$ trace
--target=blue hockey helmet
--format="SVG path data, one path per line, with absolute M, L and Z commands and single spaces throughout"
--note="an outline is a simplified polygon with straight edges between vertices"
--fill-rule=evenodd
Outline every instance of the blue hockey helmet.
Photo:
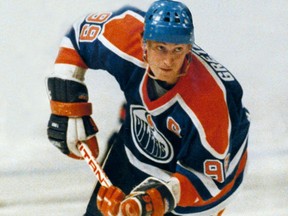
M 180 2 L 169 0 L 158 0 L 151 5 L 148 9 L 145 16 L 144 27 L 144 33 L 143 37 L 144 41 L 151 40 L 161 42 L 173 43 L 178 44 L 193 44 L 195 39 L 194 38 L 194 29 L 192 17 L 191 13 L 187 6 Z

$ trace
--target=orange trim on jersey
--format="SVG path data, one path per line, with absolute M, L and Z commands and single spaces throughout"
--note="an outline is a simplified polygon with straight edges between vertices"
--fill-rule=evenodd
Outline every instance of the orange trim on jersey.
M 181 195 L 179 204 L 177 205 L 184 207 L 191 205 L 189 206 L 203 206 L 208 205 L 218 200 L 228 193 L 232 188 L 234 186 L 235 182 L 239 175 L 243 172 L 246 165 L 247 159 L 247 150 L 242 157 L 237 171 L 233 180 L 222 189 L 220 193 L 216 196 L 206 201 L 202 200 L 200 197 L 195 188 L 189 180 L 184 176 L 178 173 L 175 173 L 174 176 L 178 178 L 180 182 L 181 191 Z M 200 198 L 199 199 L 197 202 L 193 202 L 196 198 Z
M 92 114 L 92 104 L 90 103 L 80 102 L 82 103 L 68 103 L 55 101 L 51 100 L 50 103 L 51 110 L 53 114 L 61 116 L 76 117 L 88 116 Z
M 183 90 L 182 96 L 184 100 L 194 113 L 199 120 L 205 132 L 206 139 L 210 146 L 218 153 L 222 155 L 227 151 L 229 143 L 229 113 L 228 109 L 223 92 L 207 69 L 203 66 L 201 62 L 195 58 L 193 58 L 191 73 L 187 74 L 187 78 L 183 79 L 183 83 L 180 83 Z
M 55 64 L 69 64 L 77 66 L 83 68 L 87 69 L 88 68 L 86 64 L 84 62 L 80 56 L 76 51 L 76 50 L 69 48 L 61 47 L 59 50 L 58 55 L 55 61 Z
M 113 19 L 106 23 L 105 26 L 103 35 L 107 40 L 119 49 L 125 53 L 136 58 L 141 61 L 143 61 L 143 53 L 141 45 L 142 41 L 141 33 L 143 32 L 143 23 L 131 15 L 127 13 L 124 17 Z
M 181 94 L 180 90 L 181 90 L 179 83 L 180 83 L 181 79 L 183 79 L 183 77 L 181 78 L 180 79 L 178 83 L 170 90 L 158 99 L 151 101 L 148 95 L 148 82 L 149 76 L 147 72 L 146 72 L 144 76 L 142 86 L 140 87 L 142 92 L 143 100 L 149 110 L 153 110 L 158 108 L 168 102 L 175 97 L 177 93 Z
M 203 200 L 195 188 L 193 184 L 191 184 L 191 183 L 187 177 L 179 173 L 174 173 L 173 176 L 177 178 L 179 180 L 180 184 L 180 189 L 181 193 L 180 200 L 178 204 L 178 206 L 185 207 L 194 205 L 194 203 L 198 202 L 201 200 L 203 203 Z
M 229 112 L 222 89 L 218 85 L 213 77 L 201 62 L 194 56 L 192 56 L 192 61 L 186 75 L 180 78 L 176 85 L 169 91 L 161 97 L 156 100 L 152 101 L 149 98 L 147 90 L 148 80 L 147 72 L 144 78 L 141 91 L 142 91 L 143 99 L 149 110 L 153 110 L 162 106 L 178 94 L 179 94 L 196 116 L 204 130 L 206 139 L 210 147 L 219 154 L 224 155 L 228 149 L 229 141 Z

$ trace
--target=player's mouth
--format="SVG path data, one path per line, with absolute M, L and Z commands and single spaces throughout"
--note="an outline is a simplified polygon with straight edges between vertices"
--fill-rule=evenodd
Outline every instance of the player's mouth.
M 168 68 L 160 68 L 161 71 L 167 72 L 171 72 L 173 70 L 170 68 L 166 69 Z

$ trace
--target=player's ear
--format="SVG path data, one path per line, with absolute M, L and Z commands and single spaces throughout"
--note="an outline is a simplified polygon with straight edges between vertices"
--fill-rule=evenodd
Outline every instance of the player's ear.
M 148 63 L 147 62 L 147 41 L 146 41 L 142 39 L 142 43 L 143 57 L 144 62 Z

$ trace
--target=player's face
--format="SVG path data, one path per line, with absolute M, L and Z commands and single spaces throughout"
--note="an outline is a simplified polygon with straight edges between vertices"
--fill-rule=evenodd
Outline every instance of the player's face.
M 151 41 L 147 41 L 146 52 L 147 50 L 147 61 L 149 64 L 151 70 L 156 79 L 163 81 L 169 84 L 175 84 L 179 78 L 179 74 L 184 61 L 185 57 L 190 51 L 191 45 L 183 44 L 175 44 L 159 42 Z

